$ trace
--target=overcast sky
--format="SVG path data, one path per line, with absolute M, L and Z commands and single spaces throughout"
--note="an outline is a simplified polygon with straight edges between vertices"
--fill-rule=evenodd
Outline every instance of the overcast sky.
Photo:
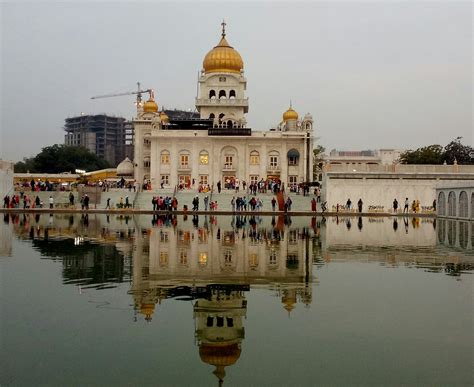
M 104 113 L 132 118 L 134 114 L 133 96 L 91 100 L 92 95 L 135 90 L 137 80 L 146 88 L 155 88 L 158 105 L 167 108 L 194 109 L 197 75 L 205 55 L 219 41 L 222 18 L 227 21 L 227 40 L 241 54 L 248 83 L 247 92 L 249 99 L 248 125 L 255 130 L 266 130 L 279 122 L 291 99 L 300 116 L 311 111 L 315 121 L 315 134 L 327 149 L 353 150 L 387 148 L 411 149 L 435 143 L 445 145 L 457 136 L 462 136 L 464 144 L 473 146 L 472 75 L 472 2 L 381 1 L 377 2 L 171 2 L 31 2 L 16 1 L 1 3 L 1 109 L 0 158 L 16 161 L 39 152 L 42 147 L 64 142 L 63 119 L 82 113 Z

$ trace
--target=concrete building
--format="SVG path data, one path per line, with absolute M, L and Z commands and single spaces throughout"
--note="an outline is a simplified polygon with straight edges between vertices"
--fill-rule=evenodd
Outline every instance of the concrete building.
M 221 181 L 222 188 L 237 181 L 256 182 L 270 179 L 279 180 L 285 184 L 292 185 L 312 180 L 313 119 L 309 113 L 301 119 L 292 106 L 285 112 L 279 125 L 269 131 L 255 131 L 247 126 L 246 115 L 249 109 L 249 101 L 245 94 L 247 83 L 244 73 L 244 65 L 240 54 L 227 42 L 225 28 L 223 23 L 222 35 L 218 44 L 205 56 L 199 80 L 199 91 L 196 100 L 196 107 L 200 115 L 200 119 L 177 120 L 171 118 L 164 112 L 160 112 L 152 94 L 147 102 L 137 107 L 137 117 L 133 120 L 135 137 L 134 148 L 135 179 L 139 181 L 150 180 L 153 190 L 163 182 L 165 187 L 188 186 L 192 183 L 214 185 Z
M 333 165 L 342 165 L 346 164 L 357 165 L 367 164 L 374 165 L 389 165 L 398 163 L 398 159 L 403 151 L 394 149 L 365 150 L 359 151 L 339 151 L 334 148 L 326 158 L 326 163 Z
M 66 118 L 64 129 L 66 131 L 65 140 L 65 145 L 72 146 L 82 146 L 88 149 L 93 153 L 109 162 L 111 166 L 115 166 L 127 156 L 133 157 L 132 134 L 132 125 L 125 118 L 110 116 L 103 114 L 97 115 L 82 115 L 70 118 Z
M 420 202 L 420 212 L 432 211 L 433 202 L 437 197 L 436 188 L 444 185 L 453 183 L 471 187 L 474 180 L 474 165 L 412 165 L 398 164 L 388 165 L 354 164 L 334 165 L 327 164 L 323 176 L 323 195 L 326 199 L 329 211 L 335 209 L 337 205 L 344 206 L 349 198 L 354 208 L 360 198 L 363 202 L 363 211 L 382 211 L 386 212 L 391 210 L 394 199 L 397 199 L 399 211 L 403 210 L 404 202 L 407 197 L 411 205 L 413 200 Z

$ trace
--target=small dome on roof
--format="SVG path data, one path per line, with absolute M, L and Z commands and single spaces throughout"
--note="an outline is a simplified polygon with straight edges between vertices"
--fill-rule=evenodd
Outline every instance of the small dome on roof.
M 117 166 L 116 170 L 117 176 L 130 177 L 132 177 L 134 173 L 134 166 L 132 161 L 127 157 Z

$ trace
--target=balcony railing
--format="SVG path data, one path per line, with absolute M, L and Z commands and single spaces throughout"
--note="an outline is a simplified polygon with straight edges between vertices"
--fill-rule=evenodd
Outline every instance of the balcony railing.
M 280 166 L 276 165 L 278 166 L 274 166 L 270 165 L 271 166 L 267 166 L 267 171 L 274 172 L 279 172 L 280 170 Z
M 248 107 L 249 103 L 248 98 L 242 99 L 218 99 L 200 98 L 196 98 L 196 105 L 199 106 L 218 106 L 220 105 L 227 106 L 231 105 L 236 106 L 244 106 Z
M 211 136 L 251 136 L 251 128 L 209 128 L 208 131 L 208 135 Z
M 235 166 L 231 164 L 226 164 L 223 166 L 223 170 L 228 171 L 233 171 L 235 170 Z

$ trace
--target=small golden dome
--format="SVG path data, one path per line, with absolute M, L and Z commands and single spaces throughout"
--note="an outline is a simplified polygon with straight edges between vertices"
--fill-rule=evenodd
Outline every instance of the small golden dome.
M 145 315 L 145 319 L 148 321 L 151 321 L 152 317 L 153 312 L 154 314 L 155 305 L 152 303 L 142 303 L 140 306 L 140 313 L 144 315 Z
M 199 354 L 202 361 L 208 364 L 216 366 L 229 366 L 234 364 L 239 358 L 241 353 L 241 349 L 237 343 L 227 344 L 229 343 L 216 343 L 212 344 L 204 343 L 199 347 Z
M 218 45 L 208 52 L 204 59 L 203 64 L 204 71 L 207 73 L 219 72 L 226 73 L 239 73 L 243 68 L 243 61 L 239 53 L 232 47 L 229 44 L 225 38 L 225 23 L 223 23 L 222 37 Z
M 291 105 L 290 105 L 289 109 L 284 113 L 283 114 L 283 121 L 293 120 L 297 120 L 298 118 L 298 113 L 294 110 L 293 109 Z
M 160 114 L 160 120 L 165 123 L 169 123 L 169 118 L 167 114 L 166 115 L 165 111 L 161 111 Z
M 156 102 L 154 100 L 152 96 L 150 96 L 150 98 L 144 103 L 143 107 L 143 111 L 146 113 L 150 112 L 154 112 L 154 113 L 158 112 L 158 106 Z

